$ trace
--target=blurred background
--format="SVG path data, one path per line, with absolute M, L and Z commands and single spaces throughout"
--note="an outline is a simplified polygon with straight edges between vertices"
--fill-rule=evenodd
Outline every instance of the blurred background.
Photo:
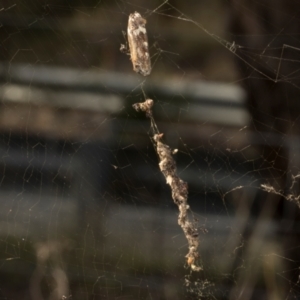
M 298 180 L 300 158 L 299 119 L 300 22 L 298 3 L 293 0 L 255 0 L 147 1 L 53 1 L 21 1 L 0 2 L 0 299 L 62 299 L 175 299 L 296 299 L 300 297 L 299 276 L 299 212 L 300 206 Z M 196 274 L 186 267 L 187 242 L 177 222 L 178 212 L 158 165 L 158 158 L 154 150 L 150 122 L 144 115 L 133 110 L 132 104 L 147 99 L 154 99 L 154 118 L 168 145 L 179 150 L 175 157 L 179 176 L 188 183 L 191 215 L 200 232 L 199 262 L 204 270 Z M 120 52 L 120 45 L 126 43 L 127 16 L 136 10 L 146 18 L 152 65 L 152 74 L 145 78 L 133 72 L 130 57 Z

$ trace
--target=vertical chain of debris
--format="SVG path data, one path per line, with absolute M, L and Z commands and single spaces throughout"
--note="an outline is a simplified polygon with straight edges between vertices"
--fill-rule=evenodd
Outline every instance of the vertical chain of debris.
M 173 156 L 178 150 L 171 151 L 171 148 L 162 141 L 163 133 L 159 133 L 152 112 L 153 100 L 147 98 L 146 102 L 133 104 L 133 108 L 137 111 L 144 111 L 147 117 L 151 118 L 151 125 L 154 132 L 153 140 L 154 140 L 156 151 L 159 157 L 159 167 L 166 180 L 166 183 L 171 186 L 172 197 L 179 210 L 178 223 L 182 229 L 188 242 L 188 246 L 189 250 L 186 256 L 188 266 L 194 271 L 199 271 L 203 269 L 197 264 L 199 257 L 198 249 L 199 243 L 198 230 L 195 223 L 189 220 L 188 212 L 189 208 L 188 201 L 188 186 L 186 182 L 179 178 L 176 171 L 176 163 Z

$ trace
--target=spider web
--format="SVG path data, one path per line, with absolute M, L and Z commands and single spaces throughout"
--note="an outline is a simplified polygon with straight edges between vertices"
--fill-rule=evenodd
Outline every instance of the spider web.
M 236 1 L 116 1 L 73 1 L 21 1 L 0 5 L 1 62 L 0 67 L 1 82 L 0 139 L 1 164 L 0 257 L 0 299 L 295 299 L 299 297 L 299 182 L 299 48 L 299 9 L 294 1 Z M 174 155 L 178 176 L 188 183 L 190 216 L 199 232 L 199 273 L 192 270 L 187 259 L 188 243 L 178 223 L 178 210 L 172 199 L 171 191 L 159 169 L 153 134 L 153 122 L 132 108 L 132 104 L 154 99 L 153 118 L 167 145 L 179 151 Z M 137 10 L 146 19 L 152 66 L 151 76 L 143 77 L 133 72 L 130 58 L 119 51 L 124 39 L 129 14 Z

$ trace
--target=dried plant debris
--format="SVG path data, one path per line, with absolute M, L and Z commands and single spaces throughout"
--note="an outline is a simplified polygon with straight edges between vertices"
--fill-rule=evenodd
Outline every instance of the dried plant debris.
M 172 197 L 179 210 L 178 223 L 181 227 L 185 235 L 188 242 L 189 251 L 186 257 L 188 266 L 194 271 L 199 271 L 203 269 L 197 264 L 199 258 L 198 248 L 199 246 L 199 234 L 195 222 L 190 221 L 188 214 L 189 207 L 188 202 L 188 184 L 178 177 L 176 169 L 176 163 L 173 156 L 177 151 L 172 151 L 172 149 L 162 141 L 163 133 L 159 133 L 153 117 L 152 109 L 153 105 L 153 100 L 147 98 L 146 102 L 133 104 L 133 108 L 137 111 L 144 111 L 147 117 L 151 118 L 152 127 L 155 133 L 153 137 L 157 154 L 159 158 L 159 167 L 166 180 L 166 182 L 171 188 Z
M 299 191 L 299 182 L 300 174 L 296 174 L 298 175 L 292 175 L 291 178 L 291 186 L 285 191 L 277 190 L 272 186 L 268 184 L 261 184 L 261 189 L 269 193 L 277 195 L 281 197 L 282 197 L 288 201 L 294 202 L 300 209 L 300 195 L 298 191 Z
M 141 75 L 146 76 L 151 73 L 151 63 L 148 44 L 148 39 L 145 24 L 146 26 L 146 21 L 137 11 L 129 15 L 127 33 L 129 48 L 129 52 L 133 66 L 133 70 Z M 125 45 L 121 45 L 120 51 L 124 52 L 128 52 L 128 51 Z
M 146 114 L 146 116 L 151 118 L 152 117 L 152 113 L 153 101 L 152 99 L 147 99 L 146 101 L 141 103 L 137 103 L 133 104 L 133 108 L 137 111 L 144 111 Z

